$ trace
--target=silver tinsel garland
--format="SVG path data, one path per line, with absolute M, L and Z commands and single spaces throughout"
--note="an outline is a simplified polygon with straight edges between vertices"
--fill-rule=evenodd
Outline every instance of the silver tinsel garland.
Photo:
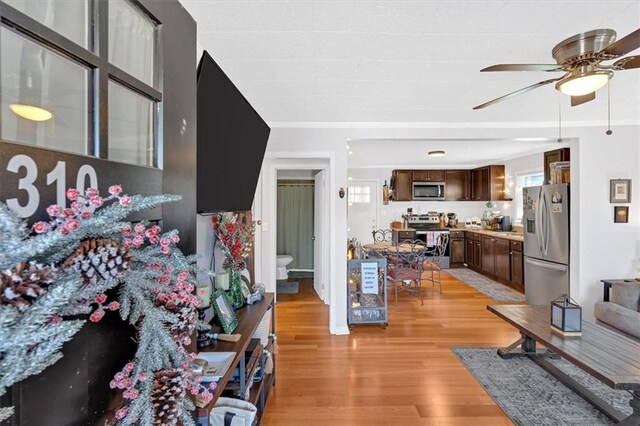
M 136 389 L 137 397 L 127 400 L 125 413 L 115 419 L 118 424 L 153 424 L 155 420 L 151 397 L 153 371 L 170 368 L 184 368 L 189 362 L 189 358 L 181 343 L 174 340 L 166 326 L 178 321 L 175 315 L 155 304 L 155 294 L 171 291 L 170 283 L 158 282 L 159 273 L 145 266 L 153 264 L 179 271 L 193 269 L 194 258 L 185 256 L 174 247 L 168 252 L 156 244 L 140 245 L 131 249 L 135 259 L 132 267 L 112 279 L 92 280 L 88 286 L 80 274 L 72 268 L 65 269 L 61 264 L 85 239 L 101 237 L 124 241 L 122 231 L 133 226 L 123 220 L 133 212 L 155 207 L 159 204 L 179 200 L 179 196 L 165 195 L 126 197 L 127 202 L 113 203 L 79 218 L 70 232 L 56 232 L 64 219 L 53 217 L 49 231 L 34 235 L 24 222 L 4 204 L 0 202 L 0 268 L 7 271 L 21 262 L 34 261 L 44 265 L 50 265 L 56 276 L 43 295 L 35 299 L 27 309 L 21 312 L 13 305 L 0 305 L 0 395 L 4 394 L 10 386 L 32 375 L 39 373 L 62 357 L 60 350 L 63 344 L 71 339 L 84 324 L 84 320 L 66 320 L 64 316 L 92 312 L 92 304 L 99 303 L 97 310 L 103 310 L 102 301 L 96 302 L 98 297 L 120 284 L 119 304 L 121 317 L 139 329 L 139 346 L 132 375 L 137 378 L 131 389 Z M 180 403 L 182 424 L 193 424 L 189 413 L 194 406 L 186 397 Z M 12 407 L 0 407 L 0 421 L 12 416 Z M 103 200 L 121 199 L 118 191 L 111 192 L 112 196 Z M 176 232 L 169 232 L 161 237 L 175 239 Z

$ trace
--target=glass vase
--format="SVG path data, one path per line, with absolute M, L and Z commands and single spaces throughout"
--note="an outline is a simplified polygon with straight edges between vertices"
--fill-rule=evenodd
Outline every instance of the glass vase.
M 234 309 L 238 309 L 244 305 L 244 297 L 242 293 L 242 286 L 241 288 L 242 278 L 241 271 L 235 270 L 233 269 L 229 271 L 230 277 L 230 295 L 233 306 Z

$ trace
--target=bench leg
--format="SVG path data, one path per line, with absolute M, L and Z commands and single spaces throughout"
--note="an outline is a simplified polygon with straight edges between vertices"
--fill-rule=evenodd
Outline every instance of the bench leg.
M 640 391 L 636 390 L 631 393 L 632 397 L 629 403 L 633 410 L 633 413 L 618 423 L 619 425 L 628 426 L 636 426 L 640 425 Z
M 535 340 L 528 336 L 523 334 L 522 333 L 520 338 L 507 347 L 503 348 L 499 348 L 497 352 L 500 357 L 504 359 L 509 359 L 514 357 L 525 356 L 536 353 L 536 344 Z

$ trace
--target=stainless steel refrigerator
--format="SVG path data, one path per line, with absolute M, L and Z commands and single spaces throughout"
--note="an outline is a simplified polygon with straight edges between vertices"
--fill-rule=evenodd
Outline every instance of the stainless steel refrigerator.
M 523 216 L 524 234 L 524 254 L 525 294 L 526 301 L 533 305 L 548 305 L 553 300 L 564 294 L 569 294 L 570 227 L 569 196 L 569 184 L 556 184 L 533 187 L 528 187 L 523 189 L 524 212 Z

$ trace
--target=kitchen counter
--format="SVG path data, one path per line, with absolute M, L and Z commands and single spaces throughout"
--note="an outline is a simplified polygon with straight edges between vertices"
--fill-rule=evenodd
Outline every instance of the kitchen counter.
M 457 230 L 468 232 L 500 238 L 501 238 L 513 241 L 524 242 L 524 238 L 523 234 L 514 232 L 510 232 L 496 231 L 486 230 L 479 228 L 457 228 Z

